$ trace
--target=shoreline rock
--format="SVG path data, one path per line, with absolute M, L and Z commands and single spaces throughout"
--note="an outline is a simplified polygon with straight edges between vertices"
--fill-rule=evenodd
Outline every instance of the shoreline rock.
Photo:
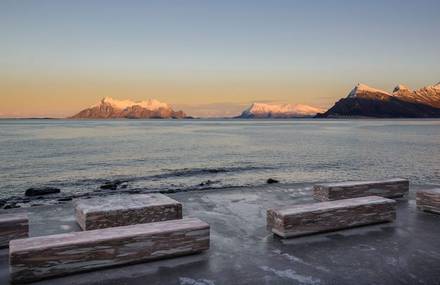
M 116 180 L 114 181 L 110 181 L 106 182 L 100 186 L 100 189 L 105 190 L 117 190 L 120 185 L 123 189 L 127 187 L 124 183 L 126 183 L 129 181 L 120 180 Z M 122 185 L 123 184 L 125 185 Z
M 267 179 L 266 183 L 268 184 L 272 184 L 279 183 L 279 181 L 275 179 L 271 178 L 270 178 L 268 179 Z
M 205 181 L 203 181 L 197 185 L 200 187 L 207 187 L 220 182 L 221 181 L 216 180 L 218 181 L 209 180 L 209 179 Z
M 34 188 L 30 188 L 25 191 L 25 196 L 38 196 L 52 194 L 60 193 L 62 191 L 58 188 L 52 187 L 32 187 Z

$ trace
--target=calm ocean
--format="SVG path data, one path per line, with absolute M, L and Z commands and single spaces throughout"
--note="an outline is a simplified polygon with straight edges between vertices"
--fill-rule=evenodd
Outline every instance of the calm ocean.
M 268 178 L 275 178 L 284 183 L 294 183 L 407 177 L 415 184 L 440 184 L 440 120 L 311 120 L 126 120 L 104 121 L 34 120 L 0 120 L 0 197 L 23 194 L 27 188 L 35 186 L 56 186 L 64 192 L 74 193 L 94 191 L 107 181 L 118 179 L 127 181 L 126 189 L 158 190 L 167 189 L 183 190 L 221 187 L 263 185 Z

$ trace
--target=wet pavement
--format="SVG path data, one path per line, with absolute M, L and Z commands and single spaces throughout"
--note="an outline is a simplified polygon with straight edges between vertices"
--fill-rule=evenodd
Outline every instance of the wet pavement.
M 111 284 L 178 284 L 182 285 L 243 284 L 440 284 L 440 215 L 431 214 L 418 211 L 415 206 L 415 190 L 420 189 L 427 189 L 432 187 L 411 187 L 409 200 L 403 199 L 397 201 L 397 220 L 393 223 L 381 224 L 328 233 L 283 240 L 271 234 L 266 228 L 266 208 L 305 203 L 313 203 L 310 184 L 284 185 L 277 184 L 256 188 L 238 188 L 169 194 L 170 197 L 182 202 L 184 216 L 200 218 L 211 225 L 211 249 L 201 254 L 113 268 L 84 273 L 38 282 L 32 284 Z M 71 201 L 61 205 L 8 210 L 8 212 L 28 210 L 30 218 L 30 236 L 36 236 L 81 230 L 75 223 Z M 8 284 L 8 250 L 0 250 L 0 284 Z

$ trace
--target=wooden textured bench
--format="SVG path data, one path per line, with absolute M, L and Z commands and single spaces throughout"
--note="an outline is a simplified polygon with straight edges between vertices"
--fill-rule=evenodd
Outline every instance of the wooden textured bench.
M 125 195 L 114 195 L 89 199 L 82 199 L 74 202 L 76 218 L 77 222 L 83 230 L 90 230 L 111 227 L 170 220 L 182 218 L 182 204 L 162 194 L 127 194 Z
M 395 218 L 395 201 L 393 200 L 377 196 L 364 197 L 308 204 L 290 206 L 282 209 L 269 209 L 267 212 L 267 224 L 273 233 L 284 238 L 342 229 L 352 227 L 376 223 L 393 221 Z
M 17 213 L 13 214 L 0 214 L 0 248 L 8 247 L 10 240 L 28 237 L 29 226 L 28 225 L 28 218 L 26 213 Z
M 433 189 L 429 190 L 423 190 L 417 191 L 416 196 L 416 200 L 417 208 L 423 211 L 425 211 L 440 214 L 440 189 Z
M 379 181 L 360 181 L 333 183 L 319 184 L 314 186 L 313 193 L 314 198 L 319 201 L 327 201 L 350 198 L 370 196 L 374 195 L 389 198 L 403 197 L 409 192 L 409 181 L 405 179 L 396 178 L 398 179 L 394 179 Z
M 195 217 L 186 219 L 175 220 L 102 229 L 14 240 L 10 241 L 10 271 L 11 281 L 15 283 L 29 282 L 51 277 L 64 275 L 82 271 L 89 271 L 95 269 L 118 265 L 142 262 L 163 258 L 167 258 L 200 252 L 209 248 L 209 236 L 210 232 L 209 225 Z

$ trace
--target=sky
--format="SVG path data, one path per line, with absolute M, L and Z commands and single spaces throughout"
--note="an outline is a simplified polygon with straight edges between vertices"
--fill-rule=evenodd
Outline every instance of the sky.
M 143 100 L 153 98 L 166 102 L 195 116 L 221 116 L 236 115 L 252 102 L 306 104 L 326 109 L 350 91 L 359 82 L 390 91 L 400 83 L 416 88 L 440 82 L 440 0 L 403 1 L 385 0 L 362 1 L 348 0 L 318 1 L 277 1 L 202 0 L 150 1 L 103 1 L 31 0 L 27 1 L 1 0 L 0 8 L 0 117 L 25 117 L 34 116 L 63 117 L 72 115 L 108 96 L 119 99 Z

